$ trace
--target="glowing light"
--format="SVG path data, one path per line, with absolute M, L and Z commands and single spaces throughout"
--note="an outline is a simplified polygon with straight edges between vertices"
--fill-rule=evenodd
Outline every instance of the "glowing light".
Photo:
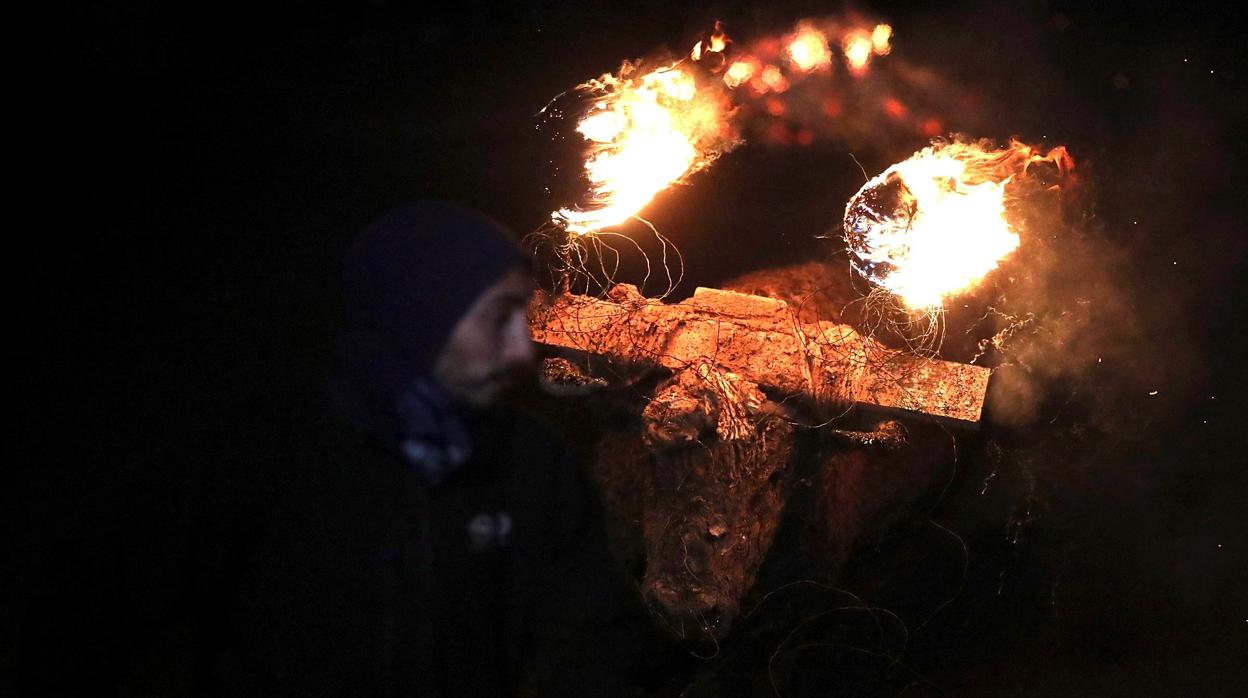
M 552 220 L 573 234 L 587 234 L 620 224 L 637 214 L 661 191 L 710 163 L 734 143 L 726 120 L 730 112 L 720 93 L 713 90 L 700 90 L 694 76 L 671 65 L 638 75 L 637 67 L 627 63 L 617 75 L 606 75 L 579 88 L 597 97 L 586 115 L 579 121 L 576 129 L 590 145 L 584 167 L 590 186 L 590 204 L 583 208 L 562 208 L 552 214 Z
M 807 72 L 825 69 L 831 67 L 832 55 L 827 44 L 827 38 L 823 32 L 808 24 L 799 24 L 797 31 L 790 39 L 786 48 L 786 52 L 792 64 L 802 71 Z
M 894 97 L 887 97 L 883 103 L 883 107 L 888 116 L 895 120 L 900 120 L 906 117 L 908 113 L 907 107 Z
M 762 70 L 758 81 L 761 82 L 762 89 L 760 91 L 770 90 L 778 93 L 786 91 L 789 86 L 788 80 L 784 76 L 780 69 L 774 65 L 768 65 Z
M 937 143 L 892 166 L 868 182 L 848 203 L 845 216 L 845 231 L 852 265 L 858 273 L 899 297 L 911 309 L 940 308 L 944 299 L 974 286 L 1020 245 L 1020 236 L 1006 219 L 1007 185 L 1035 161 L 1051 161 L 1061 172 L 1074 166 L 1064 148 L 1059 147 L 1042 156 L 1030 147 L 1015 141 L 1004 150 L 992 150 L 986 142 Z
M 757 73 L 760 67 L 757 61 L 751 59 L 747 60 L 742 60 L 733 62 L 724 74 L 723 79 L 726 85 L 731 88 L 735 88 L 747 81 Z
M 880 56 L 887 55 L 891 52 L 891 45 L 890 43 L 893 31 L 891 26 L 887 24 L 878 24 L 873 30 L 871 34 L 871 40 L 872 50 L 875 54 Z
M 721 55 L 731 41 L 723 30 L 721 22 L 717 20 L 712 35 L 705 41 L 698 41 L 691 52 L 691 58 L 695 61 L 699 61 L 708 53 L 717 53 Z
M 840 37 L 846 60 L 858 76 L 872 56 L 887 53 L 892 29 L 885 24 L 855 28 L 829 36 L 831 23 L 800 22 L 784 39 L 773 36 L 754 41 L 747 50 L 737 46 L 731 56 L 725 54 L 732 42 L 717 21 L 713 32 L 694 43 L 686 59 L 643 71 L 638 64 L 625 63 L 621 70 L 581 84 L 577 89 L 592 100 L 575 125 L 586 145 L 583 173 L 589 185 L 589 198 L 577 205 L 560 208 L 550 214 L 552 222 L 574 235 L 588 234 L 619 225 L 640 213 L 658 193 L 701 170 L 737 143 L 733 106 L 749 98 L 763 99 L 764 112 L 778 119 L 798 112 L 793 104 L 775 99 L 806 74 L 832 69 L 832 42 Z M 798 129 L 793 136 L 786 128 L 773 132 L 773 140 L 811 143 L 815 137 Z M 839 95 L 814 104 L 833 118 L 843 113 Z M 731 91 L 748 85 L 748 93 L 734 97 Z
M 847 64 L 851 72 L 858 73 L 864 72 L 872 55 L 872 43 L 870 34 L 860 29 L 847 33 L 843 40 L 843 49 Z

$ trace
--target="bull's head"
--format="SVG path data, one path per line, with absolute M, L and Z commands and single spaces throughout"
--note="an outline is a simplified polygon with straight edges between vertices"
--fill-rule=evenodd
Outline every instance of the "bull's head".
M 793 442 L 793 428 L 778 414 L 765 410 L 766 400 L 757 387 L 704 363 L 679 372 L 658 388 L 643 412 L 643 441 L 651 453 L 652 491 L 643 509 L 642 522 L 647 563 L 641 589 L 649 606 L 677 637 L 717 636 L 726 631 L 768 550 L 779 524 Z
M 536 324 L 552 348 L 564 347 L 573 351 L 547 359 L 542 375 L 549 392 L 564 395 L 603 394 L 602 415 L 617 412 L 607 405 L 625 405 L 632 428 L 608 428 L 598 443 L 594 471 L 608 505 L 614 547 L 626 560 L 639 561 L 644 549 L 645 567 L 637 572 L 645 602 L 675 636 L 693 640 L 719 637 L 728 630 L 771 548 L 794 477 L 795 415 L 768 399 L 759 386 L 724 366 L 733 364 L 775 378 L 748 348 L 790 364 L 791 373 L 811 368 L 771 342 L 784 328 L 770 325 L 776 307 L 757 301 L 757 294 L 783 299 L 799 324 L 840 318 L 819 267 L 811 265 L 749 276 L 738 285 L 755 298 L 702 295 L 687 305 L 650 316 L 653 324 L 629 325 L 630 308 L 643 308 L 647 301 L 627 288 L 613 288 L 612 305 L 561 308 L 555 313 L 537 307 Z M 928 437 L 919 438 L 922 448 L 900 449 L 902 427 L 893 426 L 857 434 L 829 428 L 816 431 L 821 443 L 816 494 L 815 531 L 824 530 L 816 555 L 832 572 L 903 503 L 926 491 L 938 452 Z M 661 339 L 677 332 L 689 314 L 705 326 L 696 350 L 670 354 Z M 722 304 L 723 327 L 700 316 L 716 303 Z M 630 398 L 640 393 L 650 397 L 643 410 Z M 759 345 L 743 341 L 760 332 L 768 339 Z M 791 395 L 768 383 L 771 394 Z M 784 398 L 787 405 L 815 404 Z M 656 374 L 662 382 L 648 389 Z M 579 314 L 557 315 L 580 308 Z

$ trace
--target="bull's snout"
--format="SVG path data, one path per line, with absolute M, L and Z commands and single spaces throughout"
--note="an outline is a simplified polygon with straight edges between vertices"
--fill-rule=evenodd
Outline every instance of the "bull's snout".
M 674 636 L 684 640 L 697 641 L 720 637 L 727 631 L 733 614 L 724 612 L 714 594 L 683 589 L 675 589 L 663 580 L 656 580 L 644 585 L 643 596 L 647 607 L 659 622 L 664 627 Z
M 725 608 L 725 596 L 717 581 L 712 559 L 716 554 L 715 537 L 708 534 L 705 526 L 689 525 L 668 539 L 665 552 L 657 559 L 664 560 L 660 569 L 650 569 L 643 586 L 643 595 L 648 606 L 674 635 L 687 639 L 717 637 L 727 630 L 734 609 Z

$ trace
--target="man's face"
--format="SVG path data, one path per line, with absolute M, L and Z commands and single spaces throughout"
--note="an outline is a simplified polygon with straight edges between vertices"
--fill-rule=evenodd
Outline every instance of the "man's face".
M 526 307 L 532 291 L 532 282 L 523 270 L 516 268 L 503 276 L 492 286 L 486 289 L 455 327 L 433 367 L 433 376 L 457 401 L 476 407 L 492 406 L 534 360 L 534 352 L 526 316 Z

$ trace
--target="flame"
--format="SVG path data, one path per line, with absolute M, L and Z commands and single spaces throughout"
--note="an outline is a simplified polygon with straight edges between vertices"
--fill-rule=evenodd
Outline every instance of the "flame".
M 750 59 L 734 61 L 725 72 L 723 78 L 726 85 L 731 88 L 736 88 L 741 84 L 749 80 L 760 70 L 761 66 L 756 59 L 748 58 Z
M 871 57 L 873 48 L 870 34 L 863 30 L 855 30 L 846 34 L 843 40 L 843 49 L 847 64 L 852 73 L 860 73 L 864 71 Z
M 800 70 L 806 72 L 825 69 L 831 66 L 832 55 L 828 47 L 826 34 L 809 24 L 799 24 L 796 32 L 790 39 L 786 48 L 786 52 L 791 62 Z
M 573 234 L 587 234 L 620 224 L 639 213 L 660 191 L 702 168 L 734 143 L 727 122 L 730 111 L 718 93 L 710 89 L 700 89 L 693 75 L 672 64 L 637 76 L 638 69 L 627 62 L 618 75 L 605 75 L 580 87 L 597 97 L 587 113 L 579 122 L 576 129 L 590 145 L 584 170 L 591 187 L 590 205 L 584 209 L 564 208 L 552 213 L 552 220 Z
M 717 20 L 714 26 L 714 30 L 707 40 L 703 41 L 699 41 L 695 44 L 690 56 L 695 61 L 700 61 L 703 57 L 705 53 L 723 53 L 731 41 L 722 29 L 722 23 Z
M 757 79 L 755 85 L 759 92 L 773 91 L 778 93 L 786 91 L 790 84 L 781 71 L 780 68 L 774 65 L 766 65 Z
M 859 75 L 865 71 L 873 55 L 884 56 L 891 52 L 892 27 L 887 24 L 877 24 L 871 31 L 861 28 L 853 29 L 844 34 L 842 41 L 842 46 L 847 64 L 852 74 Z
M 1063 173 L 1074 166 L 1065 149 L 1058 146 L 1042 157 L 1036 150 L 1015 140 L 1004 150 L 993 150 L 987 141 L 975 142 L 939 142 L 894 165 L 870 181 L 847 203 L 845 229 L 852 265 L 860 274 L 898 296 L 911 309 L 938 309 L 945 298 L 973 287 L 1020 245 L 1020 235 L 1006 219 L 1007 186 L 1034 162 L 1050 161 Z
M 893 31 L 891 26 L 887 24 L 878 24 L 872 31 L 871 38 L 872 50 L 874 54 L 882 56 L 887 55 L 891 52 L 891 45 L 890 43 Z
M 803 20 L 782 40 L 776 37 L 761 38 L 746 49 L 733 43 L 717 20 L 713 31 L 694 44 L 686 61 L 676 61 L 643 73 L 638 64 L 625 63 L 621 70 L 581 84 L 577 90 L 592 97 L 592 102 L 575 127 L 588 146 L 583 170 L 591 189 L 586 205 L 559 209 L 551 213 L 552 222 L 577 236 L 601 231 L 635 217 L 658 193 L 703 168 L 737 144 L 734 105 L 764 99 L 761 112 L 777 120 L 800 112 L 791 98 L 787 103 L 775 98 L 801 82 L 807 75 L 831 69 L 833 59 L 828 37 L 840 36 L 852 74 L 860 76 L 872 54 L 888 53 L 892 28 L 881 23 L 872 30 L 860 27 L 843 32 L 845 25 L 837 21 Z M 800 129 L 794 133 L 781 122 L 772 129 L 774 141 L 812 143 L 814 133 Z M 827 116 L 841 114 L 841 100 L 830 98 L 823 103 Z
M 710 51 L 719 53 L 724 51 L 731 40 L 723 33 L 721 22 L 717 20 L 715 23 L 715 28 L 710 38 Z

